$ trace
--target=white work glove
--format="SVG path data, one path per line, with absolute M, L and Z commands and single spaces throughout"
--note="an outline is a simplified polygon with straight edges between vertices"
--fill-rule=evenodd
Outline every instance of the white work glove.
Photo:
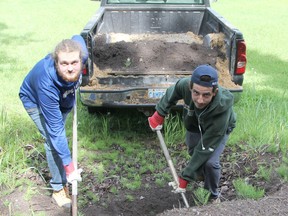
M 81 172 L 84 170 L 80 168 L 80 169 L 75 170 L 71 173 L 68 175 L 66 175 L 66 176 L 68 183 L 72 184 L 72 182 L 76 180 L 77 181 L 81 182 L 82 181 Z
M 75 168 L 73 162 L 71 161 L 68 165 L 64 166 L 64 169 L 66 173 L 66 178 L 68 182 L 68 183 L 72 183 L 72 181 L 82 181 L 81 172 L 84 170 L 80 169 L 75 170 Z
M 170 187 L 171 185 L 173 189 L 172 192 L 175 193 L 185 193 L 186 191 L 186 189 L 184 188 L 180 188 L 176 182 L 174 180 L 173 182 L 169 182 L 168 184 Z

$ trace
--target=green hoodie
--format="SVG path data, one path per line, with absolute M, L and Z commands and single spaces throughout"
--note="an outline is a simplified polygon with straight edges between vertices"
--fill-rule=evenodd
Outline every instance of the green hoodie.
M 197 172 L 210 157 L 213 152 L 218 146 L 229 128 L 230 129 L 235 128 L 236 119 L 233 109 L 234 98 L 232 93 L 230 91 L 219 86 L 218 88 L 218 92 L 209 105 L 204 110 L 200 110 L 195 107 L 193 103 L 189 86 L 191 78 L 185 78 L 179 80 L 176 84 L 167 89 L 165 94 L 156 106 L 156 109 L 160 115 L 165 116 L 169 114 L 170 110 L 179 100 L 183 99 L 184 103 L 183 114 L 183 118 L 185 127 L 188 131 L 193 132 L 200 133 L 199 124 L 201 127 L 203 144 L 205 148 L 203 151 L 202 147 L 201 138 L 194 150 L 187 167 L 181 172 L 181 177 L 186 180 L 191 181 L 197 179 Z

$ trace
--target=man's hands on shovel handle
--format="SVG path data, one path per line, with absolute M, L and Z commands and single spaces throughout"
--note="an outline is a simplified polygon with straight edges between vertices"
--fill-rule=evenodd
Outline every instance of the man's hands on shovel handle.
M 80 169 L 75 170 L 75 168 L 73 162 L 70 162 L 70 164 L 66 166 L 64 166 L 64 168 L 66 172 L 66 176 L 68 183 L 72 184 L 72 182 L 76 180 L 77 181 L 82 181 L 81 172 L 84 170 Z
M 149 125 L 152 130 L 152 131 L 161 130 L 164 122 L 165 117 L 164 119 L 163 115 L 162 117 L 156 110 L 152 116 L 148 118 Z
M 164 122 L 165 117 L 161 116 L 156 110 L 152 116 L 148 118 L 149 125 L 152 130 L 152 131 L 161 130 Z M 173 182 L 169 182 L 169 186 L 172 186 L 174 190 L 171 192 L 178 193 L 185 193 L 188 182 L 180 177 L 178 177 L 178 180 L 179 184 L 174 181 Z
M 185 180 L 180 177 L 178 178 L 179 184 L 177 184 L 174 180 L 173 182 L 169 182 L 168 185 L 173 187 L 173 191 L 171 192 L 176 193 L 184 193 L 186 192 L 186 188 L 188 183 L 189 182 Z
M 156 131 L 158 137 L 160 142 L 161 147 L 165 156 L 174 179 L 175 180 L 177 185 L 174 187 L 176 188 L 175 192 L 180 193 L 182 197 L 186 207 L 189 208 L 189 205 L 184 192 L 186 191 L 186 187 L 188 183 L 189 182 L 185 180 L 181 178 L 181 180 L 178 176 L 175 169 L 171 158 L 169 154 L 169 152 L 164 141 L 164 139 L 160 130 L 164 121 L 164 117 L 162 116 L 156 111 L 149 119 L 148 117 L 149 124 L 152 130 Z M 181 183 L 181 187 L 180 184 L 178 187 L 178 182 L 182 182 Z M 179 178 L 179 179 L 177 182 L 177 178 Z M 182 187 L 182 191 L 181 189 Z M 184 191 L 183 189 L 184 187 Z

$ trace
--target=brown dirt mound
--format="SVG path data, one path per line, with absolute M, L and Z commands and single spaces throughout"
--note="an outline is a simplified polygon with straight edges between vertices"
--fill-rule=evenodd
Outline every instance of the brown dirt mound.
M 141 74 L 154 75 L 163 72 L 185 72 L 189 74 L 198 66 L 202 64 L 209 64 L 217 68 L 219 75 L 219 84 L 227 88 L 242 88 L 234 84 L 231 80 L 231 76 L 228 69 L 228 61 L 225 54 L 226 50 L 224 42 L 224 34 L 211 34 L 211 47 L 207 47 L 203 45 L 203 38 L 196 35 L 191 32 L 184 34 L 144 34 L 132 35 L 122 34 L 98 35 L 95 39 L 95 47 L 93 51 L 94 59 L 94 75 L 90 81 L 90 85 L 101 89 L 97 82 L 97 77 L 101 77 L 120 71 L 126 75 L 137 75 Z
M 288 195 L 287 196 L 288 190 L 288 186 L 284 185 L 281 189 L 272 195 L 271 196 L 267 196 L 262 199 L 258 201 L 252 200 L 234 200 L 227 202 L 223 202 L 219 204 L 213 205 L 211 204 L 206 206 L 200 207 L 194 207 L 187 209 L 175 209 L 158 214 L 158 216 L 194 216 L 198 215 L 213 216 L 233 216 L 237 215 L 246 216 L 250 215 L 251 216 L 261 215 L 266 216 L 274 216 L 272 215 L 283 216 L 288 215 L 288 209 L 287 205 Z

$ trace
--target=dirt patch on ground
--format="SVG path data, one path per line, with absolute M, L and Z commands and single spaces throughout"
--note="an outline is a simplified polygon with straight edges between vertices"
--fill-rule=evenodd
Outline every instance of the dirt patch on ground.
M 203 38 L 192 33 L 192 31 L 185 34 L 141 34 L 135 35 L 119 34 L 99 35 L 94 39 L 95 45 L 93 52 L 94 60 L 94 72 L 93 76 L 90 80 L 89 88 L 107 88 L 108 84 L 104 86 L 100 84 L 99 80 L 109 76 L 161 76 L 178 76 L 178 78 L 191 75 L 191 72 L 198 66 L 202 64 L 209 64 L 217 68 L 219 75 L 219 84 L 227 88 L 238 89 L 242 87 L 232 83 L 228 67 L 228 61 L 226 57 L 226 50 L 223 34 L 211 34 L 209 45 L 205 45 Z
M 195 182 L 190 185 L 186 195 L 190 206 L 187 210 L 180 195 L 172 193 L 168 183 L 162 186 L 157 185 L 153 174 L 148 172 L 141 175 L 142 183 L 142 188 L 135 190 L 126 190 L 120 187 L 117 193 L 111 193 L 110 189 L 112 185 L 116 187 L 120 185 L 119 178 L 107 175 L 106 180 L 100 184 L 96 183 L 95 176 L 88 174 L 78 186 L 80 188 L 87 188 L 86 192 L 79 192 L 78 201 L 85 200 L 86 204 L 78 208 L 81 215 L 90 216 L 98 215 L 103 216 L 117 216 L 121 215 L 130 216 L 138 215 L 143 216 L 150 216 L 159 215 L 163 216 L 182 215 L 245 215 L 287 215 L 288 211 L 287 203 L 288 185 L 284 184 L 276 172 L 272 172 L 269 180 L 262 179 L 258 174 L 259 166 L 269 165 L 275 167 L 280 161 L 281 156 L 276 156 L 265 152 L 265 148 L 260 152 L 244 152 L 239 149 L 235 151 L 227 146 L 222 158 L 222 176 L 220 186 L 222 194 L 222 203 L 218 204 L 209 203 L 204 206 L 197 206 L 195 203 L 193 192 L 197 188 L 201 186 L 202 182 Z M 71 213 L 57 207 L 51 200 L 51 191 L 46 189 L 49 178 L 49 173 L 47 173 L 47 167 L 38 167 L 42 174 L 41 176 L 35 169 L 30 169 L 20 177 L 29 179 L 35 183 L 36 187 L 27 190 L 24 186 L 20 187 L 10 194 L 0 198 L 0 215 L 28 215 L 37 214 L 53 216 L 70 215 Z M 238 197 L 232 183 L 237 177 L 244 178 L 251 185 L 265 189 L 265 197 L 257 201 L 253 200 L 243 200 Z M 147 137 L 147 148 L 154 148 L 158 153 L 157 158 L 160 159 L 164 157 L 157 143 L 154 143 Z M 177 162 L 174 167 L 178 170 L 183 168 L 187 162 L 179 155 L 171 155 Z M 97 202 L 91 199 L 91 194 L 96 194 L 101 198 Z M 184 144 L 178 144 L 177 150 L 186 150 Z M 37 156 L 33 160 L 42 160 L 45 158 Z M 169 168 L 167 164 L 166 172 L 170 174 Z M 115 142 L 114 148 L 120 151 Z M 80 166 L 84 168 L 85 172 L 84 164 Z M 233 155 L 233 161 L 230 160 Z M 116 174 L 121 176 L 121 173 Z
M 288 205 L 287 197 L 288 187 L 286 184 L 278 191 L 272 195 L 264 198 L 258 201 L 252 200 L 234 200 L 227 202 L 223 202 L 219 204 L 213 205 L 211 204 L 204 207 L 194 207 L 187 209 L 175 209 L 168 211 L 158 215 L 161 216 L 194 216 L 198 215 L 213 216 L 232 216 L 237 215 L 246 216 L 250 215 L 251 216 L 261 215 L 266 216 L 270 216 L 274 215 L 281 216 L 288 215 L 288 210 L 287 203 Z

